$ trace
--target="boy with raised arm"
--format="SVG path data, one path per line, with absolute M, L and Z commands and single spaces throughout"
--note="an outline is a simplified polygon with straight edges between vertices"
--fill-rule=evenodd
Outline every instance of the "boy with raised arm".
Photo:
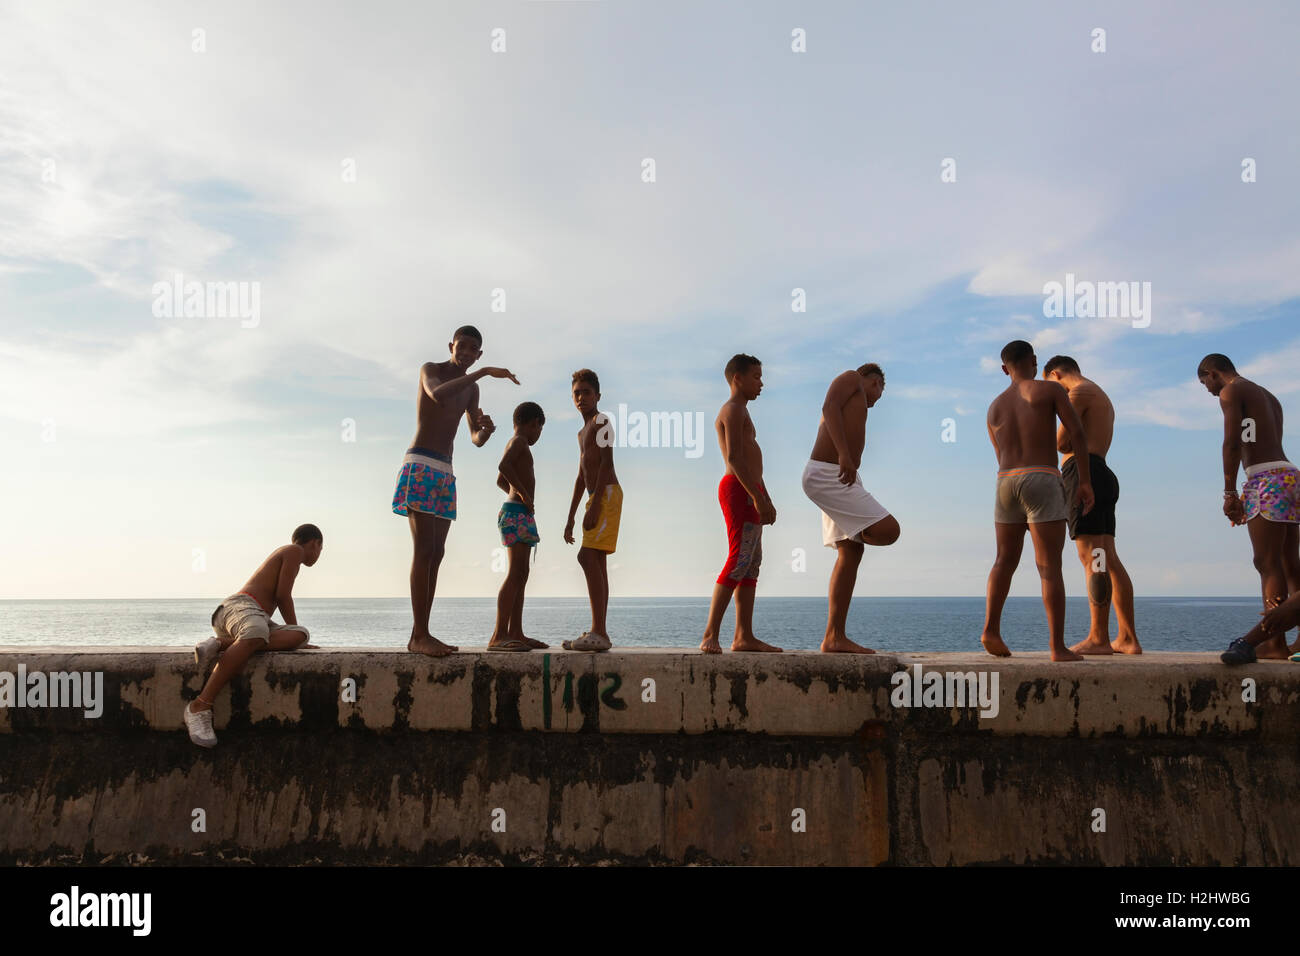
M 1255 566 L 1259 573 L 1265 611 L 1278 607 L 1299 584 L 1297 548 L 1300 544 L 1300 471 L 1288 460 L 1282 447 L 1283 415 L 1281 404 L 1269 390 L 1239 375 L 1229 357 L 1213 352 L 1198 363 L 1198 379 L 1220 402 L 1225 427 L 1222 454 L 1224 483 L 1223 512 L 1233 525 L 1246 524 L 1252 546 Z M 1250 663 L 1257 658 L 1286 659 L 1285 632 L 1256 630 L 1251 633 L 1260 639 L 1255 643 L 1243 637 L 1233 641 L 1221 658 L 1228 663 Z M 1238 470 L 1244 465 L 1246 481 L 1239 497 L 1236 485 Z
M 827 627 L 820 651 L 830 653 L 875 653 L 870 649 L 849 639 L 846 632 L 847 618 L 859 567 L 866 545 L 887 546 L 897 541 L 901 530 L 896 519 L 866 490 L 858 473 L 865 444 L 865 426 L 869 411 L 884 393 L 884 375 L 879 365 L 870 362 L 853 371 L 845 371 L 832 380 L 825 397 L 814 447 L 803 472 L 802 485 L 806 495 L 823 511 L 823 544 L 837 549 L 837 558 L 830 580 Z
M 491 418 L 480 409 L 478 380 L 484 377 L 507 378 L 519 385 L 518 379 L 507 369 L 487 367 L 468 375 L 468 370 L 482 354 L 482 336 L 472 325 L 458 328 L 448 346 L 451 358 L 441 363 L 426 362 L 421 368 L 417 410 L 417 432 L 404 457 L 392 503 L 393 513 L 408 517 L 413 543 L 413 558 L 410 577 L 413 624 L 407 650 L 432 656 L 444 656 L 458 650 L 432 637 L 428 626 L 440 566 L 451 521 L 456 518 L 456 491 L 452 463 L 452 448 L 462 414 L 469 426 L 472 444 L 481 448 L 496 429 Z
M 1084 568 L 1091 618 L 1088 636 L 1070 649 L 1085 655 L 1105 655 L 1114 653 L 1141 654 L 1141 648 L 1136 634 L 1133 586 L 1115 548 L 1116 510 L 1120 490 L 1118 480 L 1105 460 L 1113 439 L 1115 412 L 1107 395 L 1096 383 L 1083 377 L 1075 359 L 1057 354 L 1044 365 L 1043 378 L 1066 387 L 1069 400 L 1080 419 L 1087 440 L 1090 475 L 1096 503 L 1087 515 L 1072 507 L 1067 526 Z M 1078 480 L 1078 457 L 1071 446 L 1067 429 L 1062 424 L 1057 431 L 1057 447 L 1063 456 L 1061 469 L 1067 500 L 1073 500 Z M 1113 644 L 1109 639 L 1109 617 L 1113 594 L 1119 634 Z
M 525 589 L 529 573 L 528 559 L 531 551 L 539 542 L 535 516 L 535 473 L 530 447 L 539 439 L 545 420 L 541 407 L 533 402 L 523 402 L 515 410 L 513 416 L 514 434 L 507 444 L 500 462 L 497 483 L 510 496 L 499 511 L 498 526 L 502 543 L 509 553 L 508 571 L 499 593 L 496 624 L 488 645 L 488 651 L 519 652 L 548 647 L 545 643 L 526 637 L 521 626 Z
M 212 614 L 210 623 L 216 635 L 196 645 L 194 655 L 202 674 L 214 659 L 218 663 L 195 700 L 184 708 L 183 720 L 192 742 L 207 749 L 216 746 L 212 709 L 216 696 L 227 683 L 242 671 L 252 654 L 265 650 L 277 651 L 308 647 L 309 630 L 297 623 L 292 591 L 299 568 L 315 566 L 323 548 L 323 535 L 314 524 L 303 524 L 293 531 L 290 544 L 279 547 L 262 563 L 239 592 L 223 601 Z M 274 623 L 270 616 L 279 608 L 285 624 Z
M 586 578 L 592 614 L 592 628 L 575 640 L 565 640 L 562 646 L 567 650 L 602 652 L 611 647 L 606 620 L 609 594 L 607 555 L 615 552 L 621 515 L 622 490 L 614 470 L 613 458 L 614 430 L 608 416 L 598 410 L 597 403 L 600 398 L 599 380 L 595 372 L 585 368 L 573 373 L 571 385 L 573 400 L 584 421 L 578 433 L 580 454 L 579 469 L 564 535 L 566 543 L 572 544 L 576 511 L 584 490 L 589 494 L 582 524 L 583 536 L 577 558 Z
M 715 584 L 706 627 L 700 647 L 703 653 L 721 653 L 718 637 L 722 619 L 734 592 L 736 598 L 736 627 L 732 651 L 780 652 L 781 648 L 764 643 L 754 636 L 752 622 L 757 577 L 761 561 L 762 525 L 775 523 L 776 513 L 762 480 L 762 456 L 747 406 L 762 390 L 761 363 L 753 355 L 737 354 L 728 362 L 724 372 L 732 394 L 715 419 L 715 428 L 727 470 L 719 485 L 719 499 L 727 529 L 729 551 L 727 560 Z
M 1036 380 L 1037 361 L 1031 344 L 1016 339 L 1001 350 L 1002 368 L 1012 382 L 990 405 L 986 423 L 999 465 L 995 501 L 995 527 L 997 554 L 988 580 L 985 624 L 980 643 L 994 656 L 1011 656 L 1000 633 L 1001 612 L 1021 556 L 1026 529 L 1032 538 L 1049 628 L 1051 660 L 1059 662 L 1084 660 L 1082 656 L 1069 650 L 1064 643 L 1065 592 L 1061 564 L 1069 506 L 1079 504 L 1086 515 L 1094 505 L 1086 437 L 1064 387 L 1054 382 Z M 1057 468 L 1056 419 L 1065 425 L 1078 462 L 1078 483 L 1073 500 L 1068 506 L 1061 475 Z

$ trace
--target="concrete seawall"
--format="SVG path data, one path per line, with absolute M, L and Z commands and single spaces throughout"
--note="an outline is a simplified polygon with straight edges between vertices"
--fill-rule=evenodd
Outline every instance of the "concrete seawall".
M 182 731 L 180 707 L 197 693 L 201 679 L 188 649 L 0 647 L 0 863 L 73 862 L 443 863 L 456 861 L 819 864 L 1300 864 L 1300 819 L 1287 808 L 1300 788 L 1300 667 L 1284 662 L 1228 669 L 1211 654 L 1161 654 L 1054 665 L 1041 653 L 1000 660 L 981 654 L 834 656 L 806 653 L 707 656 L 678 650 L 508 654 L 469 652 L 434 661 L 395 651 L 340 649 L 260 655 L 217 701 L 217 749 L 197 749 Z M 21 667 L 30 686 L 34 673 L 103 673 L 99 717 L 86 717 L 85 707 L 19 706 L 12 694 Z

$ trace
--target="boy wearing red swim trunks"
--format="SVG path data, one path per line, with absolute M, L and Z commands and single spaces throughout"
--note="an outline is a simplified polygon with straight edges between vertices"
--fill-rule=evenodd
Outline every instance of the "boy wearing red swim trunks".
M 732 393 L 714 422 L 727 470 L 719 485 L 719 499 L 727 529 L 729 551 L 726 563 L 716 582 L 711 602 L 708 622 L 700 647 L 703 653 L 721 653 L 718 637 L 722 619 L 734 593 L 736 597 L 736 627 L 732 651 L 780 652 L 780 648 L 759 641 L 753 634 L 752 618 L 757 578 L 761 561 L 761 534 L 763 525 L 775 523 L 776 512 L 762 481 L 762 456 L 747 406 L 762 390 L 761 363 L 753 355 L 737 354 L 726 364 L 725 375 Z

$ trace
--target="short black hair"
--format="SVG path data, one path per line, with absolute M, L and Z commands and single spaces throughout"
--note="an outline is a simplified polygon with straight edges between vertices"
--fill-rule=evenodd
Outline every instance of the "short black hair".
M 735 375 L 747 373 L 751 367 L 762 365 L 761 361 L 754 356 L 742 353 L 738 353 L 731 358 L 724 369 L 725 380 L 730 384 Z
M 1018 364 L 1033 354 L 1033 348 L 1031 344 L 1023 340 L 1014 340 L 1006 345 L 1002 350 L 1000 355 L 1002 363 L 1008 365 Z
M 457 337 L 471 337 L 478 341 L 480 347 L 483 341 L 483 337 L 477 328 L 471 325 L 465 325 L 458 328 L 453 335 L 453 343 Z
M 323 535 L 319 528 L 313 524 L 307 523 L 299 526 L 293 531 L 291 539 L 293 543 L 300 545 L 304 545 L 316 540 L 323 540 Z
M 862 376 L 879 375 L 884 382 L 884 373 L 880 366 L 876 363 L 866 363 L 857 369 L 858 374 Z
M 1072 357 L 1061 355 L 1057 355 L 1049 359 L 1043 369 L 1043 374 L 1046 376 L 1053 372 L 1058 370 L 1064 373 L 1068 373 L 1081 374 L 1079 365 Z
M 540 405 L 534 402 L 528 401 L 517 406 L 513 414 L 513 423 L 516 428 L 536 420 L 545 423 L 545 415 Z
M 1229 373 L 1236 374 L 1236 370 L 1231 360 L 1225 355 L 1218 353 L 1212 353 L 1205 356 L 1199 364 L 1197 370 L 1198 378 L 1204 375 L 1207 371 L 1214 370 Z
M 589 383 L 597 394 L 600 395 L 600 388 L 599 379 L 596 373 L 590 369 L 585 368 L 575 371 L 572 375 L 571 388 L 579 382 L 585 382 Z

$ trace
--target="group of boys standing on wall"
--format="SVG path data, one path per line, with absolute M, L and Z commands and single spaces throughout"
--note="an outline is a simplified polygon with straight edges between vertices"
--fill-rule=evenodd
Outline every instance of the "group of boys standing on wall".
M 1002 368 L 1011 383 L 988 407 L 987 425 L 998 463 L 994 510 L 996 558 L 988 580 L 982 644 L 994 656 L 1010 656 L 1000 632 L 1001 614 L 1028 532 L 1033 543 L 1054 661 L 1081 661 L 1085 655 L 1139 654 L 1131 580 L 1114 549 L 1119 482 L 1104 460 L 1113 438 L 1114 409 L 1106 394 L 1066 355 L 1049 359 L 1040 382 L 1033 346 L 1018 339 L 1001 350 Z M 1266 607 L 1258 624 L 1220 656 L 1228 664 L 1287 658 L 1286 630 L 1300 624 L 1300 473 L 1282 452 L 1282 406 L 1268 390 L 1238 375 L 1228 357 L 1211 353 L 1198 366 L 1198 378 L 1220 402 L 1224 417 L 1224 515 L 1249 531 Z M 451 449 L 463 415 L 474 446 L 483 447 L 496 428 L 478 404 L 480 378 L 518 379 L 506 368 L 469 369 L 482 354 L 482 334 L 466 325 L 453 335 L 450 360 L 421 367 L 416 435 L 402 462 L 391 509 L 408 520 L 414 546 L 410 580 L 413 621 L 408 650 L 438 658 L 458 650 L 430 634 L 429 619 L 447 536 L 457 508 Z M 867 416 L 886 388 L 882 368 L 871 363 L 835 376 L 828 388 L 814 445 L 801 479 L 804 492 L 822 511 L 823 543 L 836 549 L 822 652 L 874 654 L 847 636 L 845 623 L 865 546 L 889 546 L 901 535 L 898 521 L 865 489 L 859 476 Z M 777 513 L 764 485 L 762 455 L 747 405 L 762 393 L 762 365 L 753 355 L 737 354 L 724 368 L 730 392 L 714 423 L 726 470 L 717 490 L 728 537 L 728 558 L 715 584 L 700 651 L 718 654 L 721 620 L 734 595 L 737 607 L 732 651 L 780 652 L 754 635 L 752 620 L 764 525 L 774 523 Z M 195 701 L 184 709 L 184 723 L 195 744 L 213 747 L 212 701 L 255 651 L 307 648 L 308 630 L 297 623 L 291 590 L 299 568 L 317 563 L 324 539 L 315 525 L 303 525 L 265 560 L 241 591 L 219 604 L 210 621 L 215 634 L 194 649 L 200 667 L 217 664 Z M 566 650 L 599 652 L 611 648 L 606 621 L 609 592 L 606 559 L 616 548 L 623 496 L 613 464 L 614 426 L 597 408 L 601 388 L 596 373 L 584 368 L 572 374 L 572 399 L 584 422 L 578 433 L 579 467 L 563 538 L 572 545 L 577 507 L 587 492 L 578 560 L 588 583 L 592 628 L 562 645 Z M 535 476 L 530 448 L 539 438 L 546 419 L 540 405 L 525 401 L 513 411 L 514 431 L 499 462 L 497 484 L 506 495 L 497 523 L 510 563 L 500 594 L 489 651 L 524 652 L 549 646 L 523 634 L 522 615 L 530 551 L 540 542 L 535 519 Z M 1067 529 L 1084 567 L 1092 620 L 1087 637 L 1070 649 L 1064 643 L 1065 592 L 1061 564 Z M 1109 639 L 1109 612 L 1114 601 L 1119 633 Z M 1239 497 L 1236 488 L 1237 471 L 1244 464 L 1247 480 Z M 286 623 L 270 621 L 278 608 Z

